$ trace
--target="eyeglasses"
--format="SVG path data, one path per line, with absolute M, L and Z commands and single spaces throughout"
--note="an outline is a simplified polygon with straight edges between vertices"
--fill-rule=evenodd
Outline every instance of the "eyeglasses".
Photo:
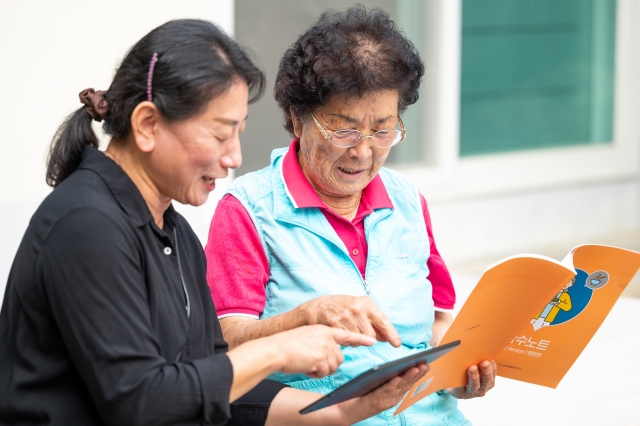
M 406 136 L 406 132 L 401 118 L 398 116 L 400 130 L 381 130 L 376 132 L 372 135 L 365 135 L 359 131 L 354 129 L 350 129 L 340 130 L 330 133 L 327 130 L 317 119 L 313 113 L 310 113 L 313 119 L 320 132 L 329 142 L 338 147 L 347 148 L 357 145 L 363 138 L 371 138 L 374 146 L 381 148 L 389 148 L 404 140 Z

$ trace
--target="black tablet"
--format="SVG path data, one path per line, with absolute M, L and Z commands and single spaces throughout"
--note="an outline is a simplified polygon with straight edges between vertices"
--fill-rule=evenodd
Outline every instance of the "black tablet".
M 400 359 L 376 366 L 367 371 L 311 404 L 299 411 L 304 414 L 364 395 L 370 392 L 393 378 L 403 373 L 411 368 L 420 364 L 432 362 L 460 345 L 460 340 L 456 341 L 416 353 Z

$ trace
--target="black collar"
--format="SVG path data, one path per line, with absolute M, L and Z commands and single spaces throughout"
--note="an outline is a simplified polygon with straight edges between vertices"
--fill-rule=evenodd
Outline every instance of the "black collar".
M 97 149 L 90 146 L 86 146 L 83 151 L 83 157 L 78 169 L 90 170 L 96 173 L 106 184 L 117 202 L 120 206 L 133 221 L 135 225 L 139 227 L 150 223 L 155 225 L 152 215 L 142 195 L 137 187 L 131 179 L 121 167 L 110 158 Z M 172 225 L 176 226 L 176 212 L 171 204 L 164 214 L 164 219 L 169 221 Z

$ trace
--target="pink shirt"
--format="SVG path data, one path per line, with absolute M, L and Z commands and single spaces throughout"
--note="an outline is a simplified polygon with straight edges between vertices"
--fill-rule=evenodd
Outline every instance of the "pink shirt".
M 261 242 L 250 216 L 241 203 L 228 193 L 219 202 L 212 220 L 205 252 L 207 259 L 207 278 L 218 317 L 233 316 L 248 316 L 257 318 L 264 308 L 266 301 L 265 287 L 269 278 L 269 265 Z M 345 245 L 351 258 L 361 273 L 365 277 L 368 246 L 364 232 L 364 218 L 377 208 L 394 208 L 380 177 L 376 176 L 363 191 L 361 202 L 354 220 L 350 222 L 332 211 L 319 197 L 304 175 L 297 159 L 299 141 L 295 138 L 283 160 L 283 178 L 286 187 L 298 208 L 319 208 Z M 450 275 L 442 258 L 437 250 L 433 236 L 430 218 L 425 198 L 420 194 L 423 213 L 430 244 L 430 256 L 427 262 L 433 293 L 435 310 L 448 311 L 453 309 L 455 302 L 455 293 Z

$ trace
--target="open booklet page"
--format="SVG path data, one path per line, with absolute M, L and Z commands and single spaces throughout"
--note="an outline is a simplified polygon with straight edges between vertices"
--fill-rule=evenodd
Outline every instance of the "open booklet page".
M 514 379 L 555 388 L 596 332 L 621 294 L 640 267 L 640 253 L 609 246 L 595 245 L 577 246 L 562 262 L 536 255 L 519 255 L 508 258 L 489 267 L 485 272 L 443 338 L 443 342 L 460 339 L 462 343 L 458 349 L 447 357 L 432 363 L 429 373 L 408 392 L 396 412 L 396 415 L 419 400 L 438 390 L 465 385 L 467 381 L 466 368 L 482 361 L 495 359 L 498 365 L 498 375 Z

